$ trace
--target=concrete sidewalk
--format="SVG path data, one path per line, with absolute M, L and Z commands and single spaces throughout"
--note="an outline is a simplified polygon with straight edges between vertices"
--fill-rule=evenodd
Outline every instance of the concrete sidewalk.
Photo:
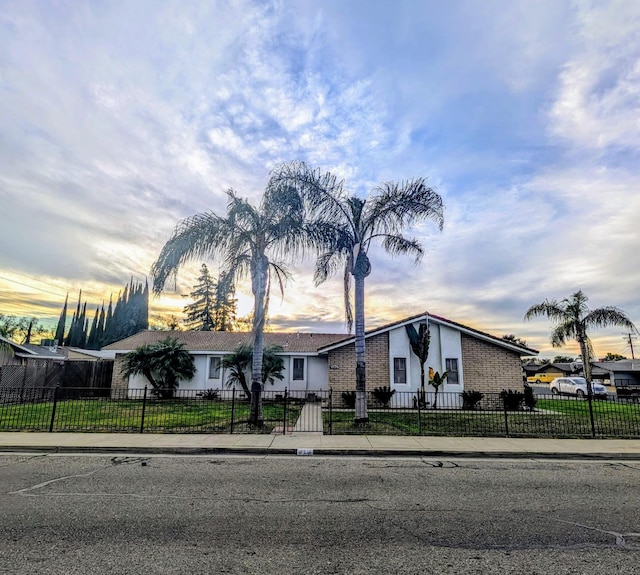
M 602 439 L 542 439 L 412 436 L 344 435 L 321 435 L 313 433 L 295 433 L 290 435 L 198 434 L 161 434 L 0 432 L 0 452 L 163 454 L 205 455 L 210 454 L 273 454 L 385 456 L 543 458 L 640 460 L 640 440 Z

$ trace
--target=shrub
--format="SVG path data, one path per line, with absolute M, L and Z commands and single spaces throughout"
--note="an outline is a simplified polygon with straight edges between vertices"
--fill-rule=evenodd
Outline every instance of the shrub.
M 389 406 L 389 403 L 396 390 L 391 390 L 390 386 L 381 386 L 383 387 L 378 387 L 373 390 L 373 395 L 376 401 L 378 401 L 385 408 Z
M 533 390 L 530 385 L 526 385 L 524 392 L 524 404 L 529 410 L 533 410 L 535 408 L 537 401 L 536 397 L 534 395 Z
M 356 392 L 354 391 L 345 391 L 343 392 L 342 393 L 342 399 L 346 406 L 350 409 L 355 409 L 356 397 Z
M 504 409 L 508 411 L 515 411 L 520 410 L 525 399 L 525 394 L 521 392 L 517 391 L 509 390 L 504 390 L 499 394 L 503 402 Z
M 209 389 L 202 393 L 202 399 L 205 400 L 216 401 L 220 399 L 219 397 L 219 393 L 217 390 Z
M 484 394 L 478 391 L 472 390 L 465 390 L 459 395 L 463 398 L 463 403 L 462 410 L 474 410 L 477 406 L 484 396 Z

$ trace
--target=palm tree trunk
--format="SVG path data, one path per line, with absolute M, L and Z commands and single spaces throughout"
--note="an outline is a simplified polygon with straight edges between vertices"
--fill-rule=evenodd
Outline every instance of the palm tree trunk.
M 590 398 L 592 395 L 591 371 L 590 360 L 590 356 L 585 336 L 584 334 L 580 334 L 578 339 L 583 363 L 583 369 L 585 377 L 587 384 L 587 393 Z
M 368 418 L 366 396 L 366 373 L 365 350 L 365 329 L 364 306 L 364 288 L 365 276 L 361 274 L 356 273 L 355 278 L 355 341 L 356 363 L 356 391 L 355 414 L 355 424 L 368 422 Z
M 262 369 L 264 345 L 265 303 L 266 297 L 268 266 L 268 260 L 262 253 L 255 257 L 252 267 L 252 290 L 254 297 L 253 342 L 252 363 L 251 404 L 249 421 L 250 425 L 262 426 L 264 421 L 262 406 Z

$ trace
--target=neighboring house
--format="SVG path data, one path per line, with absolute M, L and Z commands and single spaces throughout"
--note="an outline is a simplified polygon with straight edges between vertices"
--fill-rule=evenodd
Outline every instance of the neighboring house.
M 49 362 L 63 362 L 65 359 L 65 355 L 58 352 L 56 346 L 45 346 L 29 344 L 19 344 L 7 338 L 0 336 L 0 343 L 3 343 L 5 349 L 0 349 L 0 365 L 25 365 L 29 366 L 44 365 Z M 10 351 L 6 348 L 10 348 Z
M 640 360 L 617 360 L 619 361 L 601 362 L 592 362 L 594 373 L 597 368 L 600 373 L 606 374 L 602 377 L 593 375 L 594 378 L 608 380 L 607 384 L 614 386 L 619 394 L 622 395 L 626 392 L 640 393 Z
M 559 362 L 555 363 L 550 363 L 540 366 L 532 373 L 527 374 L 531 377 L 538 375 L 546 374 L 548 376 L 540 379 L 541 383 L 550 383 L 550 378 L 569 377 L 573 376 L 580 377 L 584 377 L 584 372 L 582 363 L 578 362 Z M 592 362 L 592 379 L 605 381 L 609 379 L 609 372 L 601 368 L 598 363 Z
M 521 357 L 538 354 L 536 350 L 511 343 L 502 339 L 438 316 L 425 313 L 371 330 L 366 335 L 367 388 L 371 390 L 386 385 L 399 392 L 416 392 L 420 386 L 420 367 L 418 358 L 412 352 L 405 326 L 411 323 L 417 328 L 421 322 L 427 322 L 431 333 L 430 351 L 425 370 L 431 367 L 438 372 L 449 371 L 449 377 L 439 391 L 459 393 L 464 389 L 486 392 L 499 392 L 506 388 L 517 389 L 522 388 L 522 372 Z M 355 388 L 355 362 L 354 337 L 343 334 L 303 333 L 272 333 L 265 334 L 265 345 L 277 344 L 283 347 L 282 355 L 285 362 L 284 379 L 264 389 L 276 391 L 287 389 L 298 394 L 310 391 L 349 391 Z M 125 354 L 141 345 L 154 343 L 169 336 L 179 338 L 194 357 L 197 371 L 193 380 L 180 382 L 178 393 L 191 390 L 224 389 L 227 377 L 220 365 L 221 358 L 241 344 L 250 342 L 250 334 L 237 332 L 175 331 L 145 331 L 105 347 L 102 351 L 116 354 L 112 389 L 142 388 L 147 384 L 144 376 L 133 376 L 126 382 L 122 376 Z M 402 394 L 396 393 L 393 401 L 400 402 Z

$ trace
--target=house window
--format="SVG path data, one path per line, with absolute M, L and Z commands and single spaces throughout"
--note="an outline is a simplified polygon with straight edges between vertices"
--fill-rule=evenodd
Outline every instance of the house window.
M 457 385 L 459 383 L 458 358 L 446 358 L 445 363 L 445 368 L 448 373 L 447 377 L 446 382 L 453 385 Z
M 393 371 L 395 384 L 407 384 L 406 358 L 394 358 L 394 367 Z
M 209 363 L 209 379 L 220 379 L 221 363 L 221 357 L 211 357 Z
M 295 381 L 299 381 L 304 380 L 304 365 L 305 361 L 304 358 L 293 358 L 293 362 L 292 379 Z

